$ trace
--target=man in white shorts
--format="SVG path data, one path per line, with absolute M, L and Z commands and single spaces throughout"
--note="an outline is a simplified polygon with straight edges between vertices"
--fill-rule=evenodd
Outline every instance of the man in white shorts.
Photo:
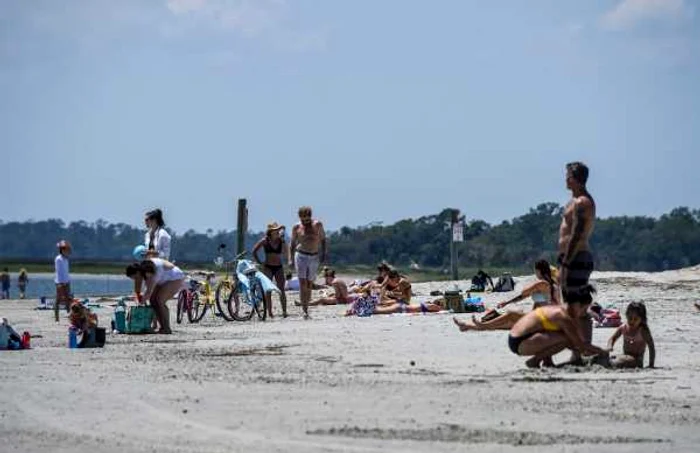
M 308 305 L 311 298 L 311 293 L 319 265 L 326 262 L 327 252 L 327 242 L 324 228 L 321 222 L 312 218 L 312 211 L 310 207 L 302 206 L 298 212 L 300 222 L 292 228 L 289 263 L 295 266 L 300 285 L 300 295 L 301 303 L 304 314 L 304 318 L 308 319 Z

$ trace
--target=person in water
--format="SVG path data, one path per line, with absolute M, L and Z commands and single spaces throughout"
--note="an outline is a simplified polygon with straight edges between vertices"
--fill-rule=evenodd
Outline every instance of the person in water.
M 644 303 L 640 302 L 632 302 L 627 307 L 625 315 L 627 322 L 618 328 L 611 337 L 608 342 L 608 351 L 612 352 L 615 344 L 619 337 L 623 336 L 623 355 L 615 357 L 611 362 L 612 367 L 625 368 L 643 368 L 644 362 L 644 356 L 647 346 L 649 349 L 649 368 L 654 368 L 655 364 L 655 348 L 654 341 L 647 323 L 647 312 Z
M 29 279 L 28 274 L 25 268 L 22 268 L 19 273 L 18 277 L 18 281 L 19 295 L 20 299 L 25 299 L 26 295 L 26 291 Z
M 532 310 L 551 304 L 556 305 L 560 304 L 559 297 L 559 287 L 555 279 L 552 275 L 552 270 L 550 264 L 545 260 L 540 260 L 535 263 L 535 273 L 537 280 L 522 290 L 522 292 L 509 300 L 497 303 L 497 308 L 503 308 L 513 303 L 519 302 L 529 297 L 534 301 Z M 500 313 L 495 310 L 488 310 L 479 321 L 474 314 L 471 321 L 464 322 L 459 320 L 455 317 L 454 321 L 461 331 L 474 330 L 504 330 L 512 328 L 519 319 L 523 317 L 525 313 L 515 311 L 511 311 Z
M 171 334 L 169 310 L 166 303 L 175 296 L 179 291 L 185 287 L 185 275 L 182 270 L 168 261 L 158 258 L 151 258 L 138 263 L 133 263 L 126 268 L 126 275 L 135 281 L 136 292 L 138 300 L 150 301 L 155 313 L 160 328 L 157 333 L 164 334 Z M 146 288 L 144 295 L 140 297 L 141 286 L 145 283 Z
M 591 293 L 595 291 L 590 285 L 585 291 L 579 290 L 577 298 L 573 298 L 563 305 L 551 305 L 540 307 L 522 317 L 511 329 L 508 339 L 508 345 L 511 351 L 517 355 L 530 357 L 526 362 L 527 367 L 539 368 L 542 363 L 551 366 L 551 357 L 561 351 L 568 348 L 587 355 L 599 355 L 607 358 L 608 351 L 586 342 L 582 336 L 578 326 L 578 321 L 586 310 L 592 301 Z
M 282 308 L 282 314 L 283 318 L 287 318 L 287 302 L 285 290 L 285 275 L 283 262 L 283 258 L 289 255 L 288 245 L 284 239 L 284 226 L 274 222 L 268 224 L 265 236 L 254 245 L 252 252 L 254 260 L 261 266 L 262 272 L 270 279 L 275 282 L 280 292 L 280 300 Z M 261 260 L 258 254 L 260 248 L 264 249 L 265 257 L 264 261 Z

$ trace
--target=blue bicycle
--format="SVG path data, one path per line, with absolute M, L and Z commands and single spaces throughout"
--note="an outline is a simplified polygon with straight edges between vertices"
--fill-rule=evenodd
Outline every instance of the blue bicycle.
M 257 313 L 258 319 L 265 321 L 267 314 L 267 307 L 266 298 L 271 296 L 265 294 L 258 270 L 254 263 L 249 260 L 241 258 L 248 252 L 243 252 L 237 256 L 235 260 L 234 285 L 226 303 L 228 312 L 233 319 L 237 321 L 247 321 L 251 319 L 254 313 Z

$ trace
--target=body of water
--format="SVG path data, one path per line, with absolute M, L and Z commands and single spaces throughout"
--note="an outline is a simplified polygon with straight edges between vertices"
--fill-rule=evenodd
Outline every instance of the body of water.
M 121 275 L 105 275 L 71 274 L 71 289 L 75 297 L 100 296 L 127 295 L 133 293 L 133 281 L 125 276 Z M 43 296 L 54 300 L 56 292 L 53 273 L 49 274 L 30 274 L 25 296 L 29 299 L 38 299 Z M 11 277 L 10 297 L 13 299 L 19 299 L 19 290 L 17 282 L 17 274 L 12 272 Z

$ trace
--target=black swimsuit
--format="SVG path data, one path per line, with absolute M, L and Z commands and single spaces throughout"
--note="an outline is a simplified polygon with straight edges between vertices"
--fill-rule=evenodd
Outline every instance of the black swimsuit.
M 263 245 L 266 256 L 266 258 L 271 254 L 281 254 L 283 246 L 284 241 L 280 240 L 280 241 L 277 247 L 273 247 L 270 242 L 268 238 Z M 264 265 L 270 272 L 273 278 L 278 274 L 277 273 L 282 271 L 284 265 L 273 265 L 265 263 Z

